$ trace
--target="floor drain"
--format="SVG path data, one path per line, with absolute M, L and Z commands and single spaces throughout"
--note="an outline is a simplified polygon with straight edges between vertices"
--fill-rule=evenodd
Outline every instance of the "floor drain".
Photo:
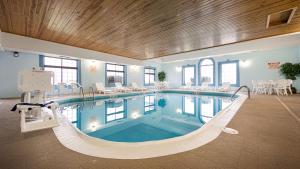
M 223 128 L 223 132 L 230 134 L 238 134 L 239 132 L 237 130 L 230 128 Z

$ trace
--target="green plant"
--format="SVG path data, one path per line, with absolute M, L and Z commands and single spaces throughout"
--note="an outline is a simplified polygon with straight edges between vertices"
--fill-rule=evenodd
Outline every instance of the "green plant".
M 162 98 L 160 100 L 159 98 L 158 105 L 158 106 L 162 108 L 166 106 L 167 102 L 166 99 Z
M 296 64 L 289 63 L 285 63 L 280 66 L 280 70 L 281 74 L 283 74 L 284 75 L 286 79 L 296 80 L 298 78 L 296 77 L 300 75 L 300 63 L 294 63 Z M 293 93 L 297 93 L 295 92 L 297 91 L 295 87 L 291 86 Z
M 285 63 L 281 65 L 280 68 L 280 72 L 284 75 L 286 79 L 296 80 L 297 77 L 295 77 L 300 75 L 300 63 L 293 64 L 291 63 Z
M 160 82 L 161 82 L 165 81 L 166 77 L 166 75 L 164 71 L 162 71 L 158 73 L 158 78 Z

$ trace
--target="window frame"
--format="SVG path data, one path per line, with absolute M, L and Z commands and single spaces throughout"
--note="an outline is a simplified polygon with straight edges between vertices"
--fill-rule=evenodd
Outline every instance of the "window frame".
M 107 72 L 122 73 L 123 73 L 123 82 L 122 86 L 126 86 L 127 84 L 127 69 L 126 65 L 111 63 L 105 63 L 105 86 L 108 87 L 113 87 L 116 85 L 114 84 L 108 84 L 107 73 Z M 122 66 L 123 66 L 123 71 L 113 70 L 107 70 L 107 66 L 109 65 Z
M 46 67 L 47 68 L 59 68 L 61 71 L 61 81 L 58 83 L 64 83 L 63 80 L 63 71 L 61 70 L 66 69 L 71 69 L 76 70 L 77 74 L 76 72 L 76 83 L 81 84 L 81 64 L 80 60 L 76 59 L 73 59 L 61 57 L 56 57 L 40 55 L 39 62 L 39 66 L 43 68 L 44 71 Z M 45 58 L 52 58 L 59 59 L 61 63 L 61 66 L 51 65 L 47 65 L 45 62 Z M 63 60 L 71 60 L 76 61 L 76 67 L 64 66 L 63 65 Z
M 212 119 L 216 116 L 219 111 L 221 111 L 218 106 L 219 106 L 218 102 L 220 101 L 216 98 L 212 97 L 213 105 L 213 115 Z M 198 117 L 201 123 L 205 124 L 206 122 L 204 121 L 202 117 L 206 117 L 209 118 L 211 117 L 203 115 L 202 116 L 203 112 L 201 112 L 201 107 L 202 103 L 201 102 L 201 98 L 198 98 L 198 109 L 199 107 L 198 113 Z
M 201 70 L 201 66 L 202 68 L 201 64 L 203 61 L 207 59 L 212 61 L 213 64 L 211 65 L 202 65 L 205 66 L 213 66 L 213 83 L 208 85 L 211 86 L 215 86 L 216 84 L 216 77 L 215 66 L 215 62 L 213 58 L 203 58 L 202 60 L 201 58 L 198 64 L 198 69 L 199 73 L 198 80 L 198 84 L 200 85 L 202 84 L 201 77 L 202 79 Z
M 144 98 L 144 115 L 149 114 L 153 113 L 152 112 L 156 111 L 156 99 L 155 95 L 145 95 Z M 151 98 L 149 97 L 152 96 L 154 97 L 154 103 L 152 104 L 146 105 L 146 100 L 145 102 L 146 98 L 147 97 Z M 152 107 L 153 105 L 154 109 L 152 110 L 146 111 L 145 108 L 148 107 Z
M 196 107 L 197 103 L 196 102 L 196 97 L 190 96 L 182 96 L 182 114 L 189 116 L 194 116 L 195 118 L 197 113 L 196 112 Z M 185 112 L 185 98 L 188 97 L 193 97 L 192 100 L 193 98 L 194 106 L 194 114 L 192 114 Z
M 107 113 L 108 103 L 108 101 L 105 101 L 105 124 L 106 124 L 117 121 L 122 120 L 127 118 L 127 99 L 123 99 L 123 105 L 124 109 L 125 110 L 116 112 L 109 114 Z M 116 119 L 109 121 L 108 121 L 107 117 L 111 115 L 116 115 L 118 114 L 124 114 L 124 116 L 122 118 Z
M 183 65 L 182 68 L 182 85 L 186 85 L 185 80 L 185 68 L 192 67 L 194 68 L 194 83 L 193 81 L 192 86 L 195 86 L 196 84 L 196 65 L 194 64 L 190 64 L 186 65 Z
M 222 65 L 224 64 L 228 64 L 235 63 L 236 65 L 236 84 L 231 84 L 232 87 L 239 87 L 240 85 L 240 73 L 239 60 L 228 60 L 226 61 L 218 62 L 218 85 L 221 86 L 222 86 Z
M 223 109 L 223 102 L 222 104 L 223 99 L 221 98 L 219 98 L 218 101 L 218 110 L 220 111 L 226 108 L 228 107 L 224 107 Z M 227 106 L 230 106 L 231 102 L 230 104 Z
M 156 77 L 156 68 L 154 67 L 144 67 L 144 86 L 154 86 L 155 85 Z M 149 83 L 150 81 L 150 75 L 153 75 L 154 77 L 154 83 L 150 83 L 146 84 L 145 78 L 146 74 L 149 75 Z M 149 69 L 152 70 L 150 69 L 154 70 L 154 73 L 146 73 L 146 69 Z

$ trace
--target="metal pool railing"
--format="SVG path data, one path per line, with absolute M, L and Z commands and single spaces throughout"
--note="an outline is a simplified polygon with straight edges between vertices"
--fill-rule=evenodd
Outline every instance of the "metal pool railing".
M 231 99 L 232 100 L 237 93 L 243 88 L 246 88 L 247 90 L 248 95 L 248 99 L 250 99 L 250 88 L 249 87 L 244 85 L 245 86 L 241 86 L 232 94 Z
M 91 100 L 95 100 L 95 93 L 93 87 L 89 87 L 89 93 L 88 91 L 89 97 L 93 98 Z M 82 87 L 80 87 L 80 95 L 82 100 L 86 100 L 85 97 L 84 91 Z M 91 99 L 87 99 L 89 100 Z

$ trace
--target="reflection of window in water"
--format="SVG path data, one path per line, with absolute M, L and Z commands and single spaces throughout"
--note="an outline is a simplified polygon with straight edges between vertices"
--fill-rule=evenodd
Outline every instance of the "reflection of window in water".
M 145 101 L 144 107 L 144 111 L 145 113 L 149 113 L 155 110 L 155 96 L 151 95 L 152 96 L 144 96 L 144 103 Z
M 106 101 L 106 123 L 109 122 L 116 121 L 114 120 L 119 120 L 125 118 L 126 118 L 125 109 L 125 102 L 124 100 L 121 100 L 117 101 Z
M 214 116 L 214 99 L 211 97 L 203 97 L 202 99 L 201 97 L 199 104 L 200 102 L 200 113 L 201 117 L 200 118 L 205 122 L 207 122 L 211 120 Z
M 62 110 L 62 115 L 66 117 L 70 123 L 71 122 L 73 125 L 76 125 L 78 120 L 76 119 L 78 119 L 77 112 L 77 107 L 69 106 L 71 107 L 66 107 L 66 108 Z
M 229 99 L 221 99 L 222 104 L 221 102 L 222 108 L 223 109 L 227 107 L 231 104 L 231 100 Z
M 183 96 L 183 112 L 184 114 L 195 115 L 195 98 L 193 97 Z

